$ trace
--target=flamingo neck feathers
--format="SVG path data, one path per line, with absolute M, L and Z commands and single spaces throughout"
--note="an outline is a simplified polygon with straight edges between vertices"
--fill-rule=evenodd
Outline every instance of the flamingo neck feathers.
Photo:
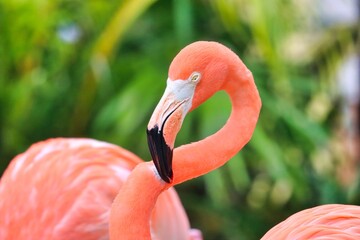
M 133 170 L 127 180 L 121 188 L 121 190 L 116 197 L 112 205 L 110 213 L 110 221 L 109 232 L 111 240 L 126 239 L 134 239 L 134 235 L 138 239 L 142 239 L 151 240 L 151 235 L 150 220 L 153 209 L 160 194 L 164 190 L 166 186 L 164 182 L 157 179 L 154 173 L 155 169 L 152 163 L 140 163 Z
M 231 114 L 226 124 L 216 133 L 200 141 L 179 147 L 174 150 L 173 160 L 174 178 L 172 184 L 167 184 L 156 177 L 153 163 L 141 163 L 136 166 L 122 187 L 121 190 L 115 199 L 110 212 L 110 240 L 125 239 L 133 239 L 134 235 L 138 239 L 151 239 L 150 220 L 153 208 L 160 193 L 174 185 L 205 174 L 223 165 L 241 149 L 250 139 L 255 128 L 261 107 L 261 101 L 251 73 L 235 54 L 230 57 L 229 65 L 231 70 L 228 73 L 224 83 L 223 88 L 229 95 L 232 103 L 232 109 Z
M 232 109 L 230 117 L 224 126 L 216 133 L 200 141 L 179 147 L 174 150 L 173 166 L 174 172 L 174 180 L 171 185 L 175 185 L 188 180 L 205 174 L 223 165 L 242 149 L 245 144 L 249 141 L 255 128 L 258 118 L 261 106 L 261 102 L 258 91 L 255 85 L 252 74 L 246 67 L 238 57 L 236 61 L 231 64 L 234 71 L 230 71 L 224 85 L 224 90 L 229 94 L 232 104 Z

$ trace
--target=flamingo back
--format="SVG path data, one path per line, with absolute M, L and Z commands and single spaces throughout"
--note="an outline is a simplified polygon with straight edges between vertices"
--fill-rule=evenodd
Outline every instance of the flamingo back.
M 24 153 L 17 156 L 11 163 L 0 180 L 0 239 L 4 240 L 17 239 L 65 239 L 104 240 L 109 239 L 108 232 L 109 212 L 113 200 L 135 165 L 143 161 L 137 156 L 115 145 L 89 139 L 60 139 L 52 139 L 37 143 L 32 146 Z M 167 212 L 155 214 L 152 220 L 154 226 L 160 226 L 158 222 L 165 222 L 161 218 L 172 216 L 174 223 L 180 225 L 175 232 L 167 231 L 165 237 L 183 231 L 187 232 L 188 222 L 183 207 L 166 201 L 163 203 Z M 177 198 L 176 192 L 172 189 L 164 192 L 160 198 Z M 155 228 L 155 232 L 161 230 Z
M 338 239 L 349 240 L 360 239 L 360 207 L 358 206 L 337 204 L 329 204 L 327 205 L 323 205 L 301 211 L 291 216 L 268 231 L 261 239 L 264 240 L 270 239 L 289 240 L 308 240 L 315 239 L 319 240 L 324 239 Z

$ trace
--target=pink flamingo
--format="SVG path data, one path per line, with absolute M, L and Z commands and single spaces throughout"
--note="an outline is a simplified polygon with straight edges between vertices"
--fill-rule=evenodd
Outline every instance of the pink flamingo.
M 102 159 L 112 159 L 116 156 L 121 159 L 137 159 L 130 164 L 131 173 L 123 184 L 111 207 L 109 223 L 110 239 L 175 239 L 200 238 L 199 232 L 189 230 L 187 219 L 177 197 L 171 187 L 182 182 L 201 175 L 221 166 L 240 150 L 250 139 L 256 124 L 261 106 L 261 102 L 251 73 L 232 51 L 220 44 L 213 42 L 196 42 L 183 49 L 174 59 L 170 67 L 166 90 L 152 116 L 148 125 L 148 140 L 153 162 L 143 163 L 134 156 L 124 150 L 115 149 L 113 155 L 107 156 L 107 147 L 97 147 L 105 143 L 85 144 L 69 153 L 69 148 L 60 147 L 53 151 L 45 146 L 39 146 L 38 152 L 29 153 L 29 161 L 23 160 L 23 154 L 14 160 L 4 175 L 0 187 L 0 210 L 5 219 L 0 221 L 0 239 L 15 239 L 11 236 L 21 236 L 25 240 L 28 235 L 54 239 L 77 238 L 77 235 L 50 235 L 55 233 L 60 234 L 59 229 L 64 229 L 69 222 L 73 224 L 66 234 L 76 234 L 75 229 L 80 231 L 89 230 L 88 235 L 78 235 L 80 239 L 107 239 L 105 232 L 98 233 L 97 237 L 91 238 L 91 232 L 99 228 L 94 222 L 101 220 L 108 222 L 108 209 L 101 211 L 97 210 L 98 205 L 87 208 L 89 197 L 82 193 L 86 187 L 81 181 L 84 177 L 76 178 L 82 174 L 96 175 L 90 179 L 100 179 L 96 184 L 90 185 L 90 197 L 99 196 L 101 202 L 104 195 L 98 194 L 103 191 L 109 170 L 101 171 L 99 166 L 106 164 Z M 213 135 L 202 140 L 173 149 L 176 136 L 187 113 L 197 107 L 219 90 L 224 90 L 229 94 L 232 104 L 232 112 L 225 126 Z M 311 239 L 315 234 L 297 238 L 298 235 L 288 235 L 290 223 L 295 223 L 294 227 L 302 227 L 296 223 L 297 218 L 312 220 L 304 221 L 304 225 L 321 224 L 316 228 L 327 229 L 329 220 L 336 221 L 340 231 L 347 226 L 347 234 L 359 234 L 359 224 L 348 227 L 350 216 L 358 221 L 360 215 L 348 213 L 357 206 L 325 205 L 312 210 L 296 214 L 270 231 L 263 239 Z M 315 221 L 325 213 L 338 207 L 344 211 L 335 211 L 325 222 Z M 57 168 L 65 162 L 81 162 L 76 170 L 70 170 L 71 166 Z M 105 196 L 111 199 L 118 186 L 110 183 L 111 190 Z M 50 184 L 45 188 L 39 186 L 52 179 L 65 185 Z M 68 200 L 64 198 L 70 185 L 76 188 Z M 111 166 L 118 172 L 123 171 L 123 164 L 117 163 Z M 58 160 L 50 163 L 51 167 L 41 167 L 55 155 Z M 39 169 L 49 177 L 36 177 Z M 36 226 L 36 219 L 44 220 L 40 228 Z M 51 193 L 55 195 L 50 201 L 44 202 Z M 65 146 L 70 141 L 79 140 L 63 140 Z M 21 234 L 23 227 L 31 225 Z M 18 204 L 23 199 L 27 204 Z M 41 158 L 49 159 L 40 163 Z M 183 227 L 176 229 L 178 223 Z M 30 211 L 30 215 L 21 215 Z M 93 210 L 97 214 L 88 214 Z M 89 162 L 83 159 L 92 158 Z M 91 166 L 90 170 L 83 165 Z M 31 174 L 26 174 L 34 168 Z
M 142 239 L 150 239 L 149 218 L 157 196 L 167 188 L 206 173 L 223 165 L 245 145 L 251 137 L 257 121 L 261 106 L 261 102 L 251 73 L 237 56 L 230 50 L 222 45 L 212 42 L 196 42 L 183 49 L 174 59 L 170 67 L 166 90 L 152 116 L 148 125 L 148 138 L 150 150 L 157 170 L 156 172 L 152 163 L 139 164 L 131 174 L 128 180 L 117 196 L 112 206 L 110 220 L 110 233 L 111 239 L 120 239 L 120 236 L 132 236 L 136 234 Z M 262 239 L 280 240 L 285 239 L 327 239 L 336 237 L 343 239 L 360 239 L 360 208 L 356 206 L 335 204 L 321 206 L 299 212 L 270 230 Z M 230 117 L 224 127 L 214 134 L 200 141 L 176 148 L 173 155 L 174 141 L 187 112 L 192 110 L 220 90 L 224 90 L 229 94 L 232 104 L 232 111 Z M 150 201 L 139 199 L 135 211 L 130 211 L 126 208 L 136 196 L 139 189 Z M 133 223 L 130 227 L 125 224 L 127 219 L 133 219 Z M 151 182 L 151 189 L 145 184 Z M 136 192 L 134 186 L 139 186 Z M 137 213 L 142 212 L 141 218 Z M 159 181 L 160 177 L 164 181 Z
M 110 208 L 114 198 L 134 167 L 142 161 L 135 155 L 115 145 L 89 139 L 65 139 L 60 138 L 48 140 L 34 144 L 24 153 L 17 156 L 11 163 L 6 170 L 0 181 L 0 240 L 50 239 L 54 240 L 75 239 L 90 240 L 109 239 L 108 229 Z M 153 234 L 159 239 L 198 239 L 199 232 L 189 229 L 189 223 L 185 212 L 175 191 L 171 188 L 159 195 L 158 201 L 151 218 L 151 226 Z
M 332 239 L 351 240 L 360 239 L 360 207 L 352 205 L 332 204 L 327 204 L 304 210 L 297 213 L 289 217 L 289 218 L 277 225 L 267 232 L 261 240 L 279 239 L 280 240 L 325 240 Z

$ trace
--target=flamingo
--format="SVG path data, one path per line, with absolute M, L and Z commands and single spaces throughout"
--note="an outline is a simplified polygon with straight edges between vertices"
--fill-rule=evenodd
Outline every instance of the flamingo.
M 14 159 L 0 181 L 0 239 L 39 239 L 109 239 L 104 229 L 109 225 L 109 235 L 111 240 L 126 239 L 201 239 L 200 232 L 189 228 L 188 219 L 172 186 L 202 175 L 223 165 L 249 141 L 256 126 L 261 106 L 261 101 L 251 73 L 234 52 L 219 43 L 200 41 L 189 45 L 179 52 L 170 65 L 166 89 L 154 111 L 147 126 L 148 144 L 153 161 L 143 162 L 136 156 L 116 146 L 88 139 L 56 139 L 36 144 L 27 151 Z M 216 133 L 200 141 L 174 148 L 176 136 L 187 113 L 193 110 L 219 90 L 227 91 L 232 103 L 232 111 L 227 123 Z M 314 210 L 300 212 L 271 230 L 261 239 L 310 239 L 317 234 L 296 238 L 286 234 L 292 230 L 288 226 L 296 228 L 302 227 L 297 218 L 304 219 L 308 217 L 303 226 L 309 226 L 319 223 L 319 228 L 326 229 L 328 220 L 336 221 L 339 233 L 354 219 L 359 220 L 359 213 L 354 211 L 355 206 L 337 205 L 323 205 Z M 358 223 L 347 228 L 347 234 L 358 234 L 360 228 Z M 325 213 L 330 213 L 324 222 L 315 221 Z M 121 176 L 119 181 L 114 175 Z M 114 194 L 116 197 L 111 205 Z
M 109 239 L 108 229 L 110 208 L 114 198 L 134 167 L 143 161 L 138 157 L 130 152 L 115 145 L 91 139 L 73 139 L 57 138 L 44 141 L 34 144 L 25 152 L 15 157 L 4 173 L 0 181 L 0 240 L 7 240 L 44 239 L 51 240 L 77 239 L 86 240 L 102 240 Z M 151 218 L 151 227 L 154 235 L 159 239 L 200 239 L 199 232 L 189 228 L 189 222 L 176 192 L 171 188 L 159 195 L 158 201 Z
M 137 165 L 115 199 L 111 209 L 110 218 L 110 233 L 111 239 L 120 239 L 123 235 L 130 239 L 135 235 L 142 239 L 151 239 L 149 221 L 157 196 L 163 191 L 175 185 L 206 173 L 223 165 L 242 148 L 250 139 L 255 128 L 261 107 L 261 101 L 251 73 L 235 53 L 221 44 L 214 42 L 195 42 L 182 49 L 171 63 L 165 91 L 150 119 L 147 129 L 149 148 L 154 162 Z M 360 207 L 349 205 L 331 204 L 317 207 L 299 212 L 273 228 L 260 239 L 269 240 L 345 239 L 360 239 Z M 175 138 L 187 113 L 200 105 L 219 90 L 225 90 L 228 94 L 232 103 L 232 111 L 227 123 L 216 133 L 200 141 L 181 146 L 174 149 Z M 130 211 L 127 207 L 135 198 L 137 202 Z M 125 225 L 129 218 L 132 222 L 131 226 Z M 138 191 L 145 197 L 138 197 Z
M 326 240 L 330 239 L 353 240 L 360 239 L 360 206 L 337 204 L 325 204 L 327 205 L 322 205 L 301 211 L 291 216 L 268 231 L 261 240 L 279 239 L 280 240 L 291 240 L 295 239 L 300 240 Z

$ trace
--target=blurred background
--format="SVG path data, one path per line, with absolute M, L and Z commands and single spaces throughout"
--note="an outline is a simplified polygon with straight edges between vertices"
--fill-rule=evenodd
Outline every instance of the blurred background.
M 270 228 L 293 213 L 305 208 L 326 203 L 343 203 L 360 204 L 359 83 L 360 79 L 359 46 L 359 5 L 357 0 L 276 0 L 269 1 L 223 0 L 107 0 L 55 0 L 51 1 L 39 0 L 0 0 L 0 173 L 2 173 L 11 159 L 37 141 L 54 137 L 89 137 L 117 144 L 135 153 L 145 160 L 149 160 L 145 131 L 148 120 L 165 87 L 168 66 L 178 51 L 188 43 L 198 40 L 212 40 L 221 42 L 235 51 L 253 73 L 263 102 L 259 123 L 250 143 L 225 166 L 207 175 L 176 187 L 194 228 L 202 229 L 205 239 L 258 239 Z M 218 93 L 202 107 L 188 115 L 175 145 L 198 140 L 213 133 L 225 123 L 230 111 L 230 104 L 226 94 Z

